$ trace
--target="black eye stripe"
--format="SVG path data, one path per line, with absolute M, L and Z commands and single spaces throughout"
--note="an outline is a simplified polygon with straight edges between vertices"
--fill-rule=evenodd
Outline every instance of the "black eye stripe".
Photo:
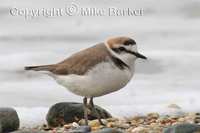
M 138 54 L 133 51 L 127 50 L 127 49 L 123 47 L 118 47 L 120 48 L 112 48 L 113 51 L 119 54 L 123 52 L 135 55 Z
M 125 51 L 127 49 L 123 47 L 121 47 L 117 48 L 121 51 Z
M 125 40 L 124 45 L 128 46 L 131 45 L 136 45 L 136 42 L 133 40 L 131 39 L 126 41 Z

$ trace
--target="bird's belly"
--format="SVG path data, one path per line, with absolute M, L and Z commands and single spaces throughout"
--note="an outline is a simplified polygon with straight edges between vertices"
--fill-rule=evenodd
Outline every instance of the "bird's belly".
M 65 76 L 58 76 L 56 80 L 57 80 L 58 83 L 65 87 L 70 91 L 78 95 L 88 97 L 96 97 L 104 95 L 118 90 L 124 87 L 130 80 L 133 74 L 130 70 L 127 69 L 121 70 L 118 68 L 108 63 L 104 63 L 104 64 L 97 65 L 96 67 L 92 69 L 84 75 L 77 75 L 73 74 Z

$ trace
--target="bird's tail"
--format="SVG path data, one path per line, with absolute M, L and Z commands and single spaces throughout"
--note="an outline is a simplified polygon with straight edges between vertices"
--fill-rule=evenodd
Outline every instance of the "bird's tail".
M 27 66 L 23 69 L 28 70 L 41 71 L 52 71 L 55 65 L 42 65 L 40 66 Z

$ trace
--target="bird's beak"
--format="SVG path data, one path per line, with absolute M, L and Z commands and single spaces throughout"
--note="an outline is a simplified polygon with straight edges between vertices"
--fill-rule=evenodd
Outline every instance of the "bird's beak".
M 134 55 L 138 58 L 145 59 L 146 60 L 148 58 L 143 55 L 137 52 L 126 50 L 125 49 L 126 52 Z
M 146 61 L 147 57 L 137 52 L 136 51 L 134 55 L 139 58 L 144 59 L 145 59 Z

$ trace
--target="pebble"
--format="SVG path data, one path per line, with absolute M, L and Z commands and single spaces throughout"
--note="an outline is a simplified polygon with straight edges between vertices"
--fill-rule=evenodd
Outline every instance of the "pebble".
M 72 125 L 70 124 L 66 125 L 64 125 L 65 130 L 66 129 L 68 129 L 72 128 Z
M 157 113 L 150 113 L 146 115 L 148 116 L 146 117 L 149 117 L 151 119 L 155 119 L 159 118 L 159 114 Z
M 192 133 L 200 131 L 200 125 L 192 124 L 184 123 L 186 124 L 177 124 L 179 125 L 170 126 L 164 129 L 163 133 Z
M 48 126 L 53 127 L 64 126 L 62 125 L 68 124 L 73 122 L 77 122 L 85 117 L 83 117 L 84 111 L 83 105 L 82 103 L 68 102 L 60 102 L 62 103 L 57 103 L 52 106 L 49 110 L 47 114 L 46 119 Z M 101 118 L 105 118 L 106 119 L 112 117 L 109 112 L 108 112 L 104 109 L 100 107 L 95 105 L 96 110 L 98 111 Z M 96 119 L 96 113 L 94 111 L 88 110 L 88 119 L 90 120 L 92 120 Z
M 79 124 L 75 122 L 73 122 L 72 125 L 74 127 L 79 127 Z
M 132 133 L 148 133 L 148 129 L 143 127 L 136 127 L 138 128 L 134 128 L 131 132 Z
M 91 120 L 93 121 L 89 121 L 88 125 L 92 127 L 96 127 L 101 125 L 100 124 L 98 120 Z
M 97 131 L 91 132 L 94 133 L 126 133 L 126 132 L 119 129 L 111 128 L 105 128 Z
M 18 115 L 15 109 L 11 108 L 5 108 L 1 107 L 0 110 L 0 132 L 11 132 L 17 130 L 19 127 L 20 123 Z
M 78 126 L 80 127 L 73 128 L 68 131 L 70 133 L 89 133 L 91 131 L 91 127 L 89 126 Z

